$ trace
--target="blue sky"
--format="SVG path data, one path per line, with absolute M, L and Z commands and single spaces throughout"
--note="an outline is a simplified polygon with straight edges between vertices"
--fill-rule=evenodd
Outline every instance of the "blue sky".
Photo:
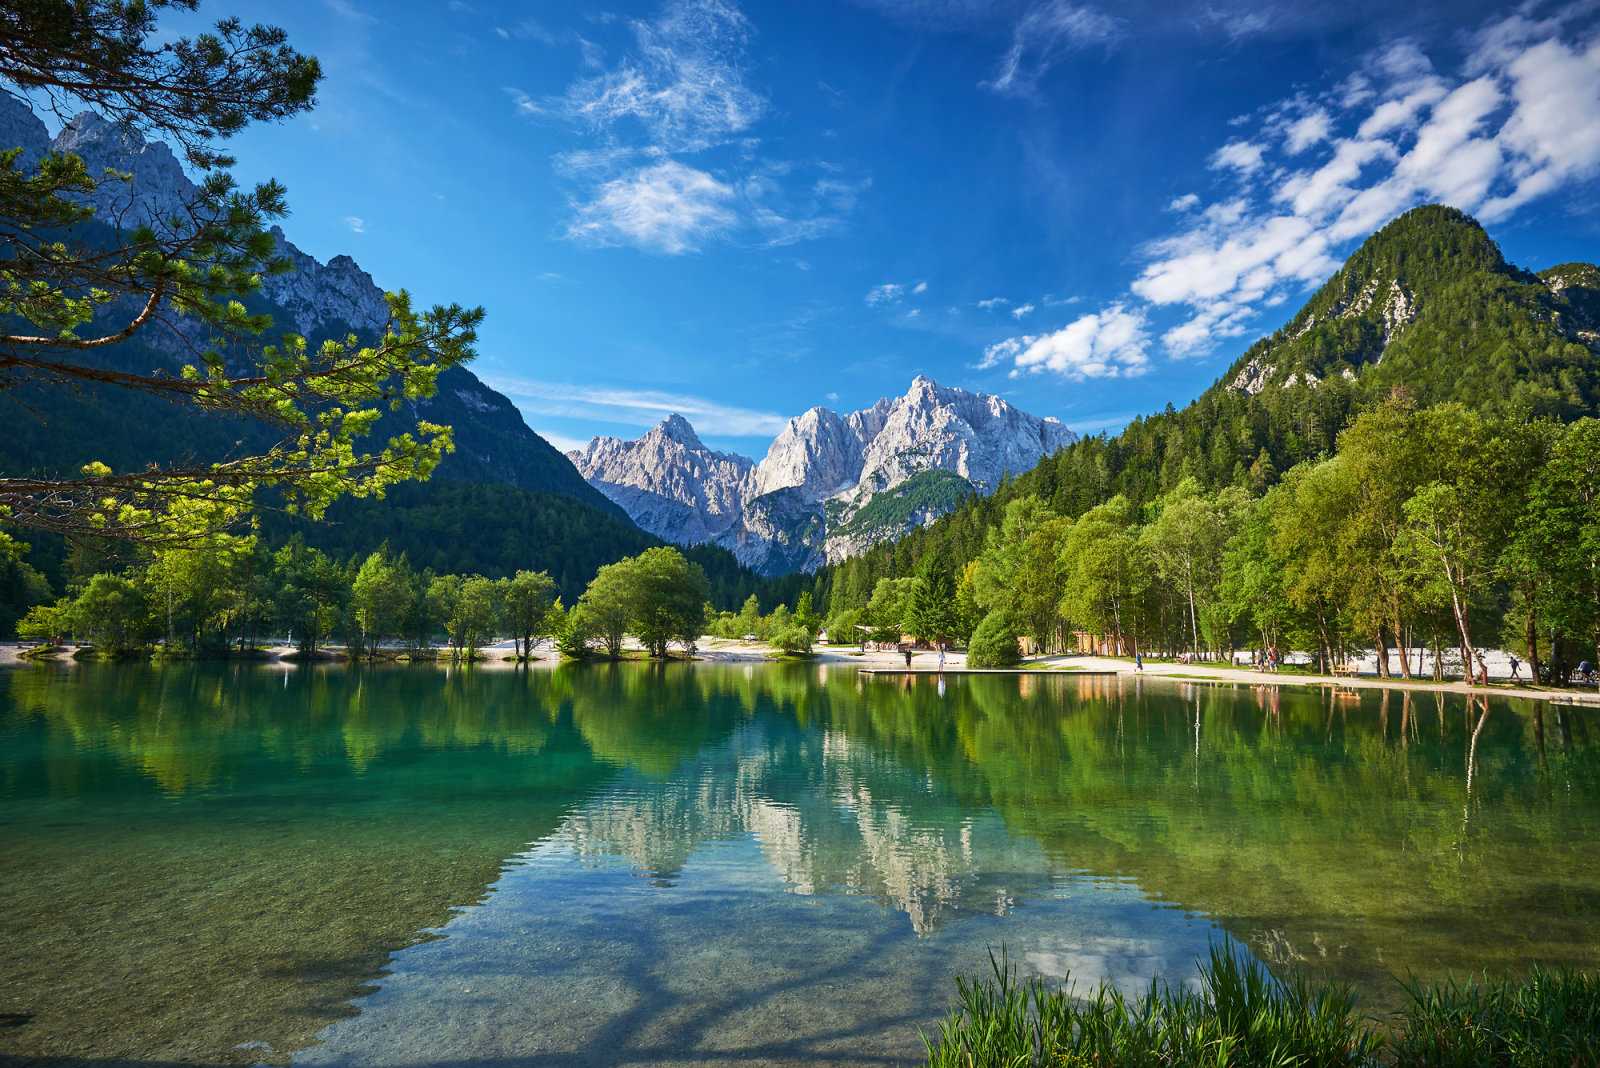
M 178 29 L 230 14 L 283 26 L 327 71 L 314 113 L 234 138 L 240 179 L 280 178 L 290 189 L 290 239 L 321 259 L 348 252 L 384 287 L 487 308 L 476 373 L 519 403 L 530 425 L 564 448 L 601 433 L 633 438 L 673 409 L 687 415 L 710 444 L 759 456 L 786 419 L 816 404 L 849 411 L 904 391 L 915 374 L 990 393 L 1089 433 L 1195 397 L 1255 338 L 1278 328 L 1366 234 L 1411 205 L 1441 200 L 1478 215 L 1512 261 L 1532 269 L 1600 257 L 1600 3 L 1233 2 L 1080 4 L 1059 0 L 884 0 L 573 2 L 280 0 L 206 4 Z

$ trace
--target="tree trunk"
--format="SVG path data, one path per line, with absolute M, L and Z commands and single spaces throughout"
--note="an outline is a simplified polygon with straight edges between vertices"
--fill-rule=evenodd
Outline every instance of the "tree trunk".
M 1525 588 L 1528 605 L 1526 628 L 1527 660 L 1534 684 L 1538 686 L 1540 677 L 1540 664 L 1537 625 L 1537 618 L 1534 601 L 1534 586 L 1530 581 Z
M 1188 595 L 1194 654 L 1197 659 L 1199 658 L 1199 639 L 1192 579 L 1189 584 Z
M 1391 678 L 1387 648 L 1387 640 L 1381 622 L 1376 629 L 1376 663 L 1379 676 L 1385 679 Z
M 1475 685 L 1476 672 L 1474 668 L 1476 659 L 1475 652 L 1471 644 L 1468 610 L 1456 590 L 1452 585 L 1452 607 L 1461 646 L 1463 668 L 1468 686 Z
M 1406 633 L 1401 623 L 1398 610 L 1396 610 L 1393 622 L 1395 636 L 1399 653 L 1399 661 L 1402 677 L 1406 680 L 1411 680 L 1413 676 L 1409 663 L 1406 639 Z

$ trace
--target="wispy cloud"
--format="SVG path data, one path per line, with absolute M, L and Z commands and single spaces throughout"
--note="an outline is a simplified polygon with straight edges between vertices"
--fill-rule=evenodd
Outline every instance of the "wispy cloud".
M 354 233 L 361 234 L 366 232 L 365 226 L 365 222 L 362 218 L 354 216 L 346 216 L 344 221 L 348 228 Z
M 1505 220 L 1536 199 L 1571 191 L 1600 177 L 1600 30 L 1574 28 L 1581 4 L 1539 20 L 1525 4 L 1514 14 L 1489 22 L 1468 39 L 1468 58 L 1456 72 L 1440 71 L 1415 42 L 1399 41 L 1372 55 L 1340 82 L 1315 95 L 1300 94 L 1260 113 L 1210 157 L 1221 192 L 1206 202 L 1191 193 L 1166 205 L 1182 217 L 1176 229 L 1139 249 L 1128 297 L 1046 338 L 1013 338 L 985 350 L 985 366 L 1011 361 L 1017 369 L 1047 368 L 1071 377 L 1091 375 L 1107 323 L 1123 328 L 1125 355 L 1142 345 L 1127 327 L 1178 313 L 1182 319 L 1161 332 L 1160 343 L 1170 357 L 1204 355 L 1226 340 L 1257 331 L 1261 311 L 1281 304 L 1332 275 L 1353 244 L 1414 205 L 1444 202 L 1489 223 Z
M 547 429 L 531 428 L 537 434 L 563 453 L 581 451 L 589 444 L 588 440 L 573 438 Z
M 1045 0 L 1030 7 L 1018 20 L 1013 28 L 1011 46 L 1001 59 L 995 77 L 983 86 L 996 92 L 1007 94 L 1030 94 L 1039 79 L 1068 53 L 1092 46 L 1110 44 L 1122 35 L 1122 22 L 1096 7 L 1059 0 Z
M 1009 299 L 1002 297 L 994 297 L 978 301 L 977 306 L 986 310 L 991 310 L 1011 304 Z
M 874 306 L 896 302 L 900 300 L 904 293 L 904 285 L 893 283 L 885 283 L 873 287 L 868 293 L 864 301 L 870 306 Z
M 1234 42 L 1269 31 L 1275 24 L 1274 11 L 1256 8 L 1236 9 L 1217 8 L 1209 5 L 1202 9 L 1196 19 L 1199 25 L 1217 27 Z
M 675 412 L 685 416 L 700 433 L 718 436 L 776 436 L 787 423 L 787 417 L 773 413 L 726 405 L 705 398 L 654 390 L 640 390 L 485 376 L 484 383 L 510 397 L 522 412 L 534 418 L 578 418 L 648 428 Z
M 599 245 L 629 245 L 672 255 L 698 249 L 704 241 L 735 225 L 737 217 L 730 206 L 736 192 L 707 173 L 671 160 L 640 169 L 602 184 L 593 200 L 580 206 L 568 230 L 569 236 Z
M 578 78 L 561 94 L 537 98 L 514 86 L 504 88 L 516 114 L 530 120 L 570 125 L 593 139 L 588 145 L 557 154 L 556 171 L 571 184 L 572 216 L 564 232 L 569 238 L 596 245 L 626 245 L 657 253 L 678 254 L 696 251 L 717 240 L 737 240 L 758 246 L 784 246 L 835 231 L 871 183 L 868 177 L 850 178 L 820 164 L 803 166 L 764 157 L 753 127 L 771 110 L 767 99 L 748 83 L 743 56 L 755 28 L 732 0 L 669 0 L 653 19 L 626 22 L 632 45 L 607 66 L 603 47 L 578 37 L 584 67 L 595 72 Z M 804 179 L 804 171 L 826 170 L 821 178 Z
M 537 103 L 535 110 L 590 127 L 597 132 L 611 132 L 620 124 L 630 122 L 640 126 L 651 144 L 666 152 L 693 152 L 717 145 L 750 127 L 768 107 L 764 98 L 746 84 L 741 64 L 742 53 L 753 28 L 736 6 L 723 0 L 680 0 L 669 5 L 656 20 L 632 22 L 636 48 L 612 69 L 576 82 L 563 94 Z
M 1011 309 L 1011 314 L 1015 319 L 1020 320 L 1035 310 L 1035 306 L 1031 303 L 1027 303 Z

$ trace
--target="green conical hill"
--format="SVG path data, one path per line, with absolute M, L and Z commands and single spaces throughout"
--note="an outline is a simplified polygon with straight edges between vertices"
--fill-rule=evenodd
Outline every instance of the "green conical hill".
M 1600 271 L 1588 264 L 1567 264 L 1537 276 L 1507 263 L 1496 244 L 1473 218 L 1454 209 L 1434 204 L 1407 212 L 1370 237 L 1283 328 L 1252 346 L 1218 382 L 1221 388 L 1255 394 L 1275 388 L 1314 387 L 1336 376 L 1352 380 L 1367 394 L 1384 393 L 1403 385 L 1422 405 L 1454 400 L 1483 409 L 1522 407 L 1536 414 L 1570 419 L 1592 410 L 1600 396 L 1600 343 L 1592 330 L 1600 315 Z

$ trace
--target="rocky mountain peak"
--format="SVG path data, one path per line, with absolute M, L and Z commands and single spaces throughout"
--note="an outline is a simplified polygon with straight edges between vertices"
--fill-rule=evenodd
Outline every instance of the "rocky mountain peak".
M 673 412 L 650 432 L 683 446 L 687 449 L 705 451 L 706 448 L 688 420 L 678 413 Z

